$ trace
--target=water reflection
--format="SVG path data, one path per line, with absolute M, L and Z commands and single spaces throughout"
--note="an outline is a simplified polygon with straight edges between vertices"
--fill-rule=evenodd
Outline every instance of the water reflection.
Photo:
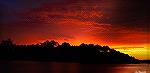
M 14 61 L 8 62 L 4 61 L 6 62 L 0 62 L 0 73 L 136 73 L 136 71 L 145 71 L 146 73 L 150 73 L 150 70 L 147 69 L 150 68 L 150 64 L 84 64 L 74 63 L 52 62 L 42 62 L 26 61 Z

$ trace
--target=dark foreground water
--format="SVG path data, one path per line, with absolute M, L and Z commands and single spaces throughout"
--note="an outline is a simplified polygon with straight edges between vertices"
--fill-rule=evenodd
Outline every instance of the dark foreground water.
M 0 61 L 0 73 L 150 73 L 150 64 L 87 64 L 73 63 L 51 62 L 42 62 L 26 61 L 14 61 L 8 62 L 4 61 Z

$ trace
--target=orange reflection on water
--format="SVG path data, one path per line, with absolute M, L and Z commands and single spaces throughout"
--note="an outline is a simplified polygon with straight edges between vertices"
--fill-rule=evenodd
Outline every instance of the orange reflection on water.
M 64 62 L 44 62 L 28 61 L 13 61 L 6 63 L 6 60 L 4 64 L 4 62 L 0 62 L 1 66 L 0 64 L 0 72 L 5 73 L 9 73 L 5 71 L 8 71 L 8 67 L 3 67 L 5 66 L 9 66 L 9 69 L 10 73 L 130 73 L 143 72 L 150 73 L 149 67 L 150 69 L 150 64 L 82 64 L 78 63 Z

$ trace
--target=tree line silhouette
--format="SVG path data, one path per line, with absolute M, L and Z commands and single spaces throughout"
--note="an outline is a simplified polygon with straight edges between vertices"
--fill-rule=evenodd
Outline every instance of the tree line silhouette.
M 65 42 L 60 45 L 59 43 L 53 40 L 49 41 L 48 40 L 42 43 L 41 43 L 34 45 L 17 45 L 13 43 L 11 39 L 6 39 L 8 40 L 2 40 L 0 44 L 0 59 L 3 60 L 27 60 L 44 61 L 57 61 L 72 62 L 89 63 L 138 63 L 139 61 L 140 60 L 136 59 L 133 57 L 115 50 L 110 48 L 107 46 L 103 46 L 91 44 L 86 44 L 82 43 L 81 45 L 77 46 L 71 46 L 69 43 Z

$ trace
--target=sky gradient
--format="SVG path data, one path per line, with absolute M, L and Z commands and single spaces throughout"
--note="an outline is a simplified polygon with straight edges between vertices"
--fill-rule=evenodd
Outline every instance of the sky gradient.
M 150 5 L 148 0 L 143 0 L 139 1 L 135 0 L 1 0 L 0 3 L 1 11 L 0 16 L 1 14 L 0 21 L 0 40 L 11 38 L 15 43 L 20 44 L 33 44 L 45 41 L 46 40 L 55 40 L 59 42 L 60 44 L 63 42 L 68 42 L 73 45 L 78 45 L 82 43 L 86 43 L 88 44 L 90 43 L 102 45 L 107 45 L 119 51 L 126 53 L 139 59 L 150 59 L 150 54 L 148 54 L 150 47 L 149 48 L 150 42 L 149 44 L 150 38 L 149 40 L 150 34 L 149 28 L 150 20 L 149 22 L 150 16 Z

